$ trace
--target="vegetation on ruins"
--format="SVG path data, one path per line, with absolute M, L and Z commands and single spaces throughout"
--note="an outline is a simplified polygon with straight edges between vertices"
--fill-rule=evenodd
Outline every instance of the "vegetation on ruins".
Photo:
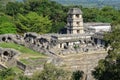
M 54 65 L 50 64 L 45 64 L 44 67 L 43 71 L 39 72 L 36 72 L 33 76 L 32 80 L 69 80 L 70 74 L 70 73 L 66 71 L 55 67 Z
M 38 59 L 43 59 L 47 58 L 47 56 L 41 53 L 39 53 L 28 48 L 24 46 L 13 43 L 8 43 L 2 42 L 4 43 L 0 43 L 0 47 L 5 48 L 11 48 L 16 50 L 20 52 L 21 53 L 18 57 L 21 62 L 26 64 L 30 63 L 28 61 L 28 59 L 33 59 L 31 60 Z M 40 64 L 40 63 L 39 62 L 39 64 Z M 42 64 L 42 63 L 41 62 L 41 64 Z
M 98 65 L 93 72 L 94 77 L 99 80 L 119 80 L 120 78 L 120 26 L 116 26 L 116 28 L 115 26 L 112 32 L 113 33 L 106 34 L 105 39 L 111 47 L 112 48 L 108 51 L 108 55 L 104 60 L 100 60 Z
M 19 51 L 23 54 L 29 54 L 35 56 L 36 55 L 37 56 L 41 55 L 42 57 L 43 55 L 28 48 L 14 43 L 8 43 L 2 42 L 4 43 L 0 43 L 0 47 L 5 48 L 11 48 Z
M 39 71 L 34 73 L 34 75 L 30 77 L 24 76 L 23 73 L 16 73 L 15 69 L 11 68 L 1 70 L 0 73 L 0 80 L 81 80 L 81 79 L 83 72 L 79 71 L 77 71 L 73 72 L 72 76 L 71 77 L 71 72 L 66 71 L 59 68 L 56 68 L 54 65 L 50 64 L 44 64 L 44 68 L 40 73 Z
M 16 80 L 14 79 L 21 80 L 30 80 L 30 79 L 22 74 L 17 74 L 15 70 L 11 68 L 6 69 L 0 70 L 0 80 Z
M 72 74 L 72 80 L 82 80 L 84 72 L 82 71 L 81 71 L 77 70 L 79 71 L 74 71 Z

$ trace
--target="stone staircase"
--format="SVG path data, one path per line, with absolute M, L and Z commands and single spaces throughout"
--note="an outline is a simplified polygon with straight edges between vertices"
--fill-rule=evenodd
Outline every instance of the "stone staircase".
M 92 51 L 94 52 L 84 53 L 76 54 L 72 54 L 61 56 L 62 57 L 64 62 L 63 66 L 61 66 L 62 68 L 66 70 L 73 71 L 80 70 L 84 72 L 84 75 L 87 75 L 87 79 L 85 80 L 94 80 L 92 76 L 91 75 L 91 71 L 95 69 L 93 68 L 96 67 L 98 63 L 98 62 L 100 59 L 104 59 L 107 54 L 107 52 L 105 51 L 98 51 L 96 52 Z

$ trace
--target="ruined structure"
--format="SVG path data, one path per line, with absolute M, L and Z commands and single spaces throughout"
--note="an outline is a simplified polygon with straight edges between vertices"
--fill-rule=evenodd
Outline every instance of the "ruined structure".
M 105 51 L 104 46 L 105 46 L 105 42 L 103 38 L 104 34 L 104 32 L 108 32 L 111 31 L 111 25 L 108 23 L 83 23 L 82 12 L 79 8 L 73 8 L 68 11 L 67 25 L 65 27 L 67 30 L 67 34 L 45 34 L 41 35 L 36 33 L 30 32 L 24 34 L 24 36 L 10 34 L 0 35 L 0 42 L 12 42 L 17 44 L 22 45 L 38 52 L 43 53 L 48 55 L 52 58 L 50 62 L 54 63 L 56 66 L 57 62 L 59 67 L 61 64 L 66 62 L 66 58 L 65 61 L 62 57 L 60 60 L 60 56 L 65 56 L 69 54 L 75 54 L 75 53 L 79 54 L 84 55 L 84 58 L 78 58 L 78 60 L 73 59 L 71 60 L 70 61 L 70 69 L 76 70 L 76 69 L 84 71 L 85 74 L 89 76 L 90 76 L 91 72 L 95 66 L 91 66 L 93 65 L 97 65 L 97 61 L 98 61 L 105 58 L 106 54 L 94 54 L 96 55 L 92 57 L 91 55 L 89 58 L 88 54 L 91 54 L 102 51 Z M 7 60 L 11 60 L 17 53 L 16 53 L 12 50 L 6 50 L 4 51 L 1 47 L 0 50 L 0 62 L 4 63 L 5 62 L 10 62 Z M 26 69 L 26 66 L 20 62 L 17 62 L 17 66 L 18 64 L 20 68 L 24 70 Z M 97 59 L 94 64 L 94 59 Z M 76 63 L 74 68 L 73 62 L 74 63 Z M 92 79 L 86 79 L 89 80 L 94 80 Z M 32 69 L 34 69 L 33 66 Z M 58 57 L 59 54 L 59 59 Z M 74 62 L 77 61 L 79 62 Z M 87 67 L 85 66 L 88 65 Z M 89 68 L 89 72 L 88 70 Z M 99 56 L 101 57 L 98 57 Z M 64 60 L 61 60 L 62 59 Z
M 80 34 L 84 33 L 83 23 L 82 12 L 80 9 L 76 8 L 73 8 L 69 10 L 68 13 L 67 24 L 66 29 L 67 27 L 67 34 Z
M 16 59 L 18 55 L 19 55 L 21 54 L 17 51 L 13 49 L 7 48 L 0 48 L 0 64 L 1 68 L 7 68 L 8 65 L 10 67 L 16 65 Z
M 64 27 L 67 28 L 67 34 L 55 34 L 51 36 L 51 43 L 55 44 L 54 45 L 54 47 L 51 47 L 55 49 L 53 50 L 58 50 L 59 47 L 59 51 L 56 52 L 61 53 L 63 53 L 63 51 L 66 53 L 75 53 L 80 52 L 78 53 L 83 52 L 94 51 L 99 49 L 103 49 L 105 45 L 105 41 L 103 40 L 104 32 L 108 32 L 111 31 L 111 27 L 110 23 L 94 23 L 96 22 L 88 23 L 83 23 L 82 12 L 79 8 L 73 8 L 68 11 L 67 26 Z M 72 50 L 73 52 L 70 51 Z
M 44 34 L 42 35 L 30 32 L 24 34 L 24 36 L 8 34 L 2 35 L 0 35 L 0 42 L 13 42 L 18 44 L 23 45 L 39 52 L 45 53 L 48 54 L 54 53 L 57 54 L 57 53 L 59 54 L 63 53 L 67 51 L 67 53 L 71 53 L 71 50 L 73 51 L 72 53 L 83 52 L 94 51 L 99 49 L 103 49 L 105 45 L 105 43 L 103 39 L 104 33 L 105 32 L 111 31 L 111 27 L 109 23 L 83 23 L 82 12 L 79 8 L 73 8 L 68 11 L 67 25 L 64 27 L 67 28 L 67 34 Z

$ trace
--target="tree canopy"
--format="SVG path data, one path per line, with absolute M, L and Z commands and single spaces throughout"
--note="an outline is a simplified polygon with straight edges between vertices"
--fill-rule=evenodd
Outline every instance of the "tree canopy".
M 17 33 L 16 28 L 14 24 L 13 21 L 10 20 L 13 20 L 11 17 L 3 14 L 0 14 L 0 34 L 11 33 L 16 33 L 16 31 Z
M 54 65 L 50 64 L 46 64 L 45 63 L 44 68 L 41 72 L 39 72 L 34 75 L 33 76 L 32 80 L 69 80 L 69 75 L 70 77 L 69 72 L 66 71 L 55 67 Z
M 51 23 L 52 25 L 51 20 L 49 20 L 47 16 L 45 17 L 41 16 L 34 12 L 29 12 L 29 13 L 24 16 L 25 15 L 19 14 L 17 16 L 16 23 L 15 23 L 18 30 L 18 32 L 22 33 L 25 32 L 33 32 L 42 33 L 40 34 L 44 33 L 48 33 L 51 29 Z
M 111 48 L 108 52 L 108 56 L 104 59 L 99 61 L 99 64 L 98 65 L 93 72 L 94 77 L 99 80 L 119 80 L 120 78 L 120 25 L 115 27 L 114 27 L 113 31 L 111 33 L 107 34 L 106 34 L 105 38 L 106 42 L 108 42 L 110 44 Z
M 23 33 L 29 31 L 31 31 L 39 33 L 45 33 L 52 32 L 50 33 L 59 32 L 66 24 L 67 17 L 67 13 L 69 9 L 69 8 L 76 7 L 80 8 L 83 12 L 83 18 L 84 22 L 108 22 L 114 24 L 112 25 L 116 25 L 120 23 L 120 12 L 117 10 L 111 7 L 109 7 L 107 6 L 100 9 L 98 8 L 84 8 L 81 6 L 64 6 L 53 1 L 45 0 L 23 0 L 23 2 L 18 2 L 14 0 L 9 1 L 5 0 L 4 0 L 0 2 L 0 13 L 4 13 L 7 16 L 9 16 L 13 18 L 13 22 L 9 22 L 12 24 L 9 24 L 9 25 L 13 24 L 16 29 L 17 29 L 17 33 Z M 8 24 L 7 22 L 7 24 L 3 24 L 8 26 Z M 3 29 L 2 27 L 1 29 Z

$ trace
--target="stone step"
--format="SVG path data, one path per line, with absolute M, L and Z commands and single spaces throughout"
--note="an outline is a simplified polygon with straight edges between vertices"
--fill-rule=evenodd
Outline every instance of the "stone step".
M 69 66 L 78 65 L 82 66 L 83 65 L 89 65 L 93 64 L 93 65 L 98 63 L 99 62 L 96 62 L 92 63 L 79 63 L 67 64 L 67 63 L 64 65 Z
M 89 61 L 87 62 L 91 61 L 89 62 L 94 61 L 98 61 L 99 59 L 103 59 L 103 57 L 99 58 L 94 58 L 92 59 L 88 58 L 76 59 L 67 59 L 69 60 L 63 59 L 63 61 L 67 63 L 72 62 L 80 62 Z
M 91 71 L 95 69 L 94 68 L 98 65 L 98 61 L 101 59 L 104 59 L 107 54 L 103 53 L 98 53 L 100 54 L 96 53 L 97 54 L 93 53 L 94 54 L 90 53 L 92 54 L 75 54 L 77 55 L 73 54 L 71 55 L 66 55 L 62 57 L 63 59 L 64 65 L 62 66 L 61 67 L 66 70 L 71 71 L 79 70 L 84 72 L 86 74 L 91 74 Z
M 80 70 L 85 71 L 89 70 L 90 73 L 94 68 L 94 67 L 98 65 L 90 66 L 92 65 L 75 65 L 73 66 L 69 66 L 63 67 L 63 69 L 68 70 L 74 70 L 72 71 L 76 70 Z
M 89 57 L 97 58 L 95 57 L 99 58 L 103 57 L 107 54 L 100 54 L 102 53 L 98 54 L 99 53 L 95 54 L 76 54 L 72 55 L 62 56 L 63 59 L 68 59 L 66 60 L 70 59 L 74 59 L 77 58 L 75 59 L 79 58 L 77 59 L 81 58 L 85 58 L 83 57 L 87 58 L 91 58 Z M 98 55 L 99 55 L 99 56 L 98 57 Z

